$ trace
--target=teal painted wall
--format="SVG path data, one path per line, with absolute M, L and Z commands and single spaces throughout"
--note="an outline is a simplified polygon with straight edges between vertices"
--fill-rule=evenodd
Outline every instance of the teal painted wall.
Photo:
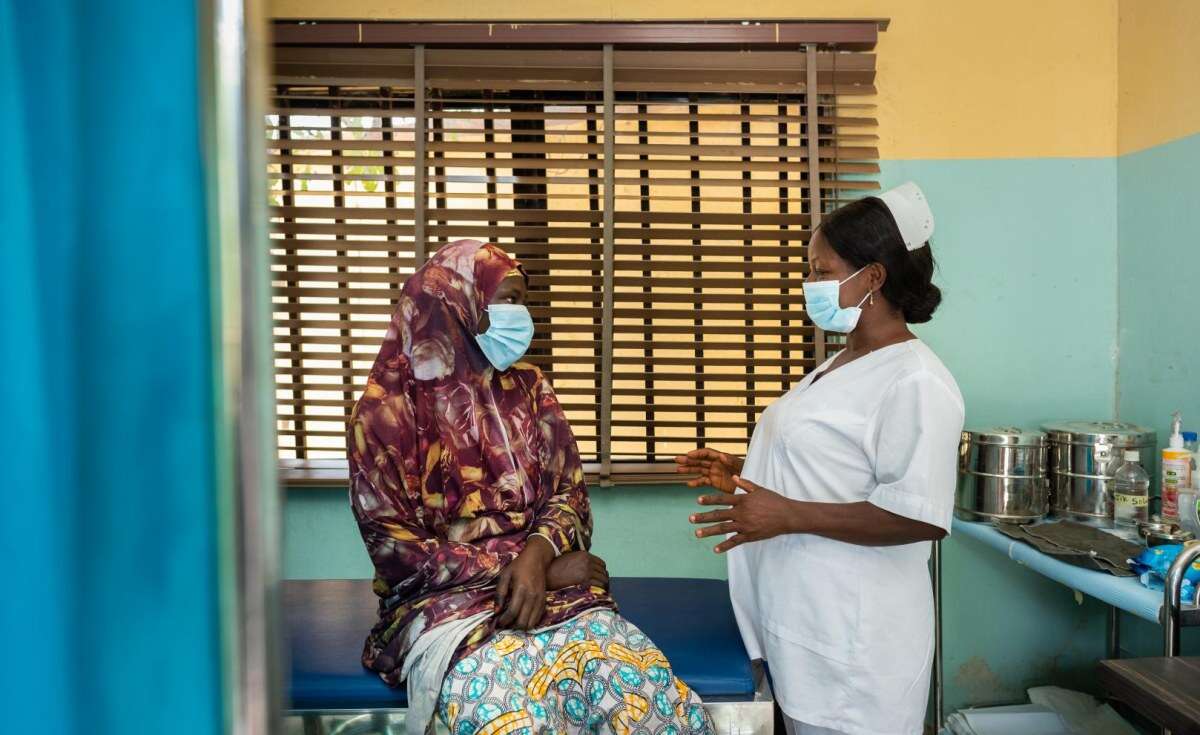
M 1195 177 L 1200 168 L 1200 135 L 1195 135 L 1119 158 L 1118 169 L 1120 200 L 1119 232 L 1120 330 L 1119 401 L 1121 417 L 1157 429 L 1162 444 L 1169 432 L 1170 413 L 1182 409 L 1186 427 L 1200 427 L 1200 217 L 1200 181 Z
M 1106 419 L 1115 412 L 1117 253 L 1117 210 L 1116 163 L 1115 159 L 1027 159 L 1015 160 L 884 161 L 882 181 L 885 188 L 909 179 L 921 183 L 938 217 L 933 242 L 944 300 L 933 321 L 914 330 L 933 347 L 954 375 L 965 397 L 968 427 L 1009 423 L 1034 427 L 1048 420 L 1068 418 Z M 1064 314 L 1084 320 L 1084 327 L 1061 328 Z
M 606 560 L 612 574 L 620 576 L 670 576 L 704 578 L 722 578 L 726 577 L 724 559 L 711 552 L 711 545 L 695 538 L 687 519 L 698 493 L 683 485 L 631 487 L 592 488 L 590 493 L 595 525 L 593 551 Z M 346 490 L 341 488 L 293 488 L 288 492 L 285 510 L 284 535 L 285 576 L 289 578 L 366 578 L 372 575 L 372 569 L 348 506 Z
M 945 301 L 933 322 L 918 329 L 955 374 L 966 398 L 969 425 L 1012 423 L 1034 426 L 1056 418 L 1111 418 L 1115 408 L 1117 256 L 1117 162 L 1112 159 L 1034 159 L 1026 160 L 884 161 L 882 180 L 886 187 L 910 178 L 921 183 L 939 215 L 934 244 Z M 1103 607 L 1091 600 L 1077 605 L 1071 592 L 966 541 L 951 539 L 945 546 L 947 700 L 949 707 L 1021 700 L 1026 687 L 1049 682 L 1086 689 L 1093 663 L 1103 650 Z M 595 547 L 615 575 L 725 577 L 725 563 L 691 535 L 686 519 L 697 493 L 681 486 L 594 489 Z M 371 569 L 346 505 L 345 490 L 293 489 L 288 496 L 285 525 L 285 574 L 294 578 L 369 577 Z M 1090 329 L 1056 330 L 1057 314 L 1085 314 Z

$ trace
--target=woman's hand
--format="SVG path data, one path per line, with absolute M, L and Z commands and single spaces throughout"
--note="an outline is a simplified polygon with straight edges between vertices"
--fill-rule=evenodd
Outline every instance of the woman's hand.
M 768 539 L 783 534 L 797 531 L 795 521 L 798 507 L 796 502 L 734 475 L 731 480 L 734 486 L 745 490 L 745 494 L 717 494 L 702 496 L 697 501 L 703 505 L 726 505 L 728 509 L 710 511 L 691 515 L 689 519 L 693 524 L 711 524 L 697 530 L 695 535 L 700 538 L 716 535 L 735 534 L 718 544 L 713 550 L 717 553 L 723 553 L 743 543 Z
M 736 456 L 705 448 L 698 448 L 675 458 L 677 473 L 697 475 L 700 476 L 687 482 L 688 487 L 711 486 L 725 493 L 734 493 L 736 488 L 734 477 L 742 471 L 743 459 Z
M 548 590 L 557 590 L 569 587 L 584 585 L 608 588 L 609 579 L 605 561 L 585 551 L 576 551 L 561 555 L 550 564 L 546 574 L 546 585 Z
M 554 551 L 547 540 L 537 535 L 530 535 L 524 548 L 516 558 L 502 570 L 497 591 L 498 608 L 500 612 L 497 622 L 498 628 L 514 628 L 520 630 L 531 630 L 541 621 L 545 608 L 547 584 L 547 568 L 554 559 Z

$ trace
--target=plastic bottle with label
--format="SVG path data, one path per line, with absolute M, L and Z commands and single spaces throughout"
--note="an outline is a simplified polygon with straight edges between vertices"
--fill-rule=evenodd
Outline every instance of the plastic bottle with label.
M 1184 430 L 1182 434 L 1185 449 L 1192 454 L 1190 466 L 1191 487 L 1180 490 L 1178 502 L 1180 527 L 1184 530 L 1191 531 L 1196 538 L 1200 538 L 1200 472 L 1198 468 L 1200 464 L 1200 443 L 1196 432 Z
M 1179 523 L 1181 528 L 1191 532 L 1196 538 L 1200 538 L 1200 490 L 1193 488 L 1180 491 L 1178 498 L 1179 510 Z
M 1162 518 L 1169 520 L 1178 521 L 1180 517 L 1179 512 L 1179 491 L 1191 488 L 1191 472 L 1192 454 L 1185 449 L 1182 433 L 1182 422 L 1180 412 L 1173 413 L 1172 430 L 1168 446 L 1162 450 L 1161 485 Z
M 1190 466 L 1191 486 L 1194 489 L 1200 489 L 1200 439 L 1196 431 L 1190 431 L 1184 430 L 1182 434 L 1184 442 L 1184 448 L 1191 453 L 1192 457 Z
M 1147 473 L 1141 465 L 1139 451 L 1130 449 L 1124 452 L 1124 462 L 1117 470 L 1114 479 L 1114 523 L 1119 528 L 1136 528 L 1138 522 L 1147 520 L 1150 481 Z

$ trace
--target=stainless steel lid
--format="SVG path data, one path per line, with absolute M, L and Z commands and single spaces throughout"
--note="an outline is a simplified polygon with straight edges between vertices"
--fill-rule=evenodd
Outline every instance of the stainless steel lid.
M 1137 528 L 1139 535 L 1153 545 L 1168 543 L 1183 543 L 1193 540 L 1194 536 L 1190 531 L 1184 530 L 1176 523 L 1164 520 L 1154 515 L 1151 519 L 1137 522 Z
M 1159 515 L 1154 515 L 1148 519 L 1136 521 L 1136 525 L 1139 531 L 1144 535 L 1150 533 L 1162 533 L 1169 534 L 1174 533 L 1180 530 L 1179 524 L 1174 522 L 1162 519 Z
M 1040 446 L 1047 443 L 1047 436 L 1044 432 L 1035 430 L 1027 430 L 1016 427 L 1005 426 L 982 429 L 972 429 L 964 431 L 962 435 L 962 441 L 977 444 L 1023 446 Z
M 1048 434 L 1051 442 L 1069 444 L 1094 444 L 1101 443 L 1119 446 L 1153 446 L 1156 441 L 1156 431 L 1134 424 L 1115 421 L 1065 421 L 1046 424 L 1042 427 Z

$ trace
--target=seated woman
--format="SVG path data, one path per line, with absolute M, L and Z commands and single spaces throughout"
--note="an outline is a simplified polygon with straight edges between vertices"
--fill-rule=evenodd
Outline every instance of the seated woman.
M 366 640 L 362 662 L 393 686 L 407 680 L 409 698 L 408 733 L 424 733 L 436 712 L 454 735 L 569 733 L 710 733 L 713 727 L 697 696 L 675 677 L 662 653 L 636 628 L 616 612 L 603 562 L 590 554 L 591 515 L 581 462 L 572 432 L 548 381 L 536 367 L 516 362 L 530 345 L 534 325 L 523 303 L 528 281 L 518 263 L 495 245 L 460 240 L 443 247 L 404 284 L 392 322 L 349 425 L 350 500 L 376 572 L 374 588 L 380 599 L 380 619 Z

